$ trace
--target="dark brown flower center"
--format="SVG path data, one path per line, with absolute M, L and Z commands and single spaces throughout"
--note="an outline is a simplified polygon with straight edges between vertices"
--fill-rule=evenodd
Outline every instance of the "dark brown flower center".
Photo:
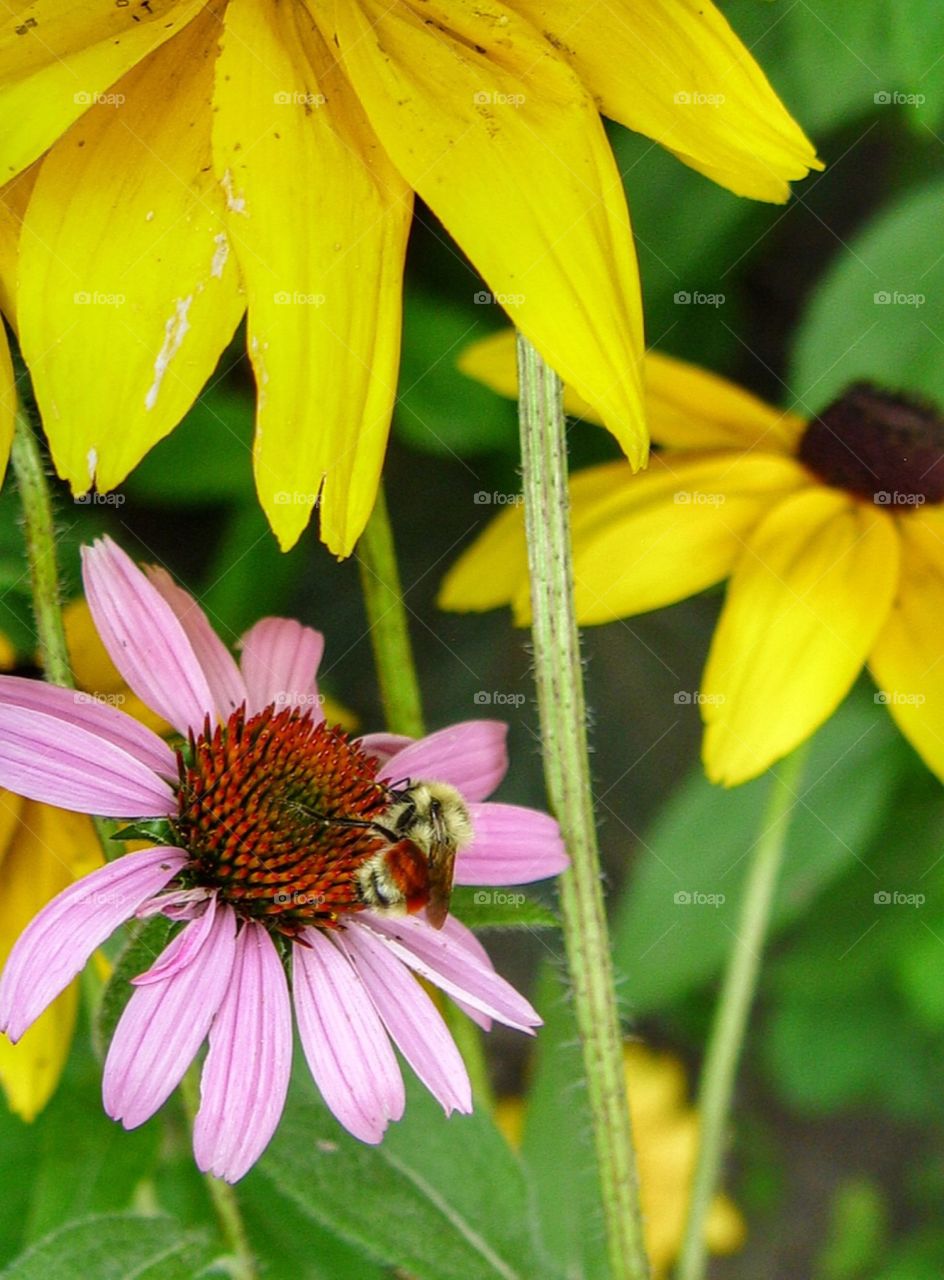
M 799 448 L 799 458 L 827 483 L 865 497 L 879 505 L 917 505 L 944 501 L 944 421 L 934 408 L 915 399 L 889 394 L 867 384 L 856 384 L 809 423 Z
M 304 925 L 336 926 L 340 912 L 361 910 L 355 870 L 384 843 L 370 824 L 389 804 L 389 791 L 375 780 L 377 762 L 337 728 L 313 723 L 307 711 L 268 709 L 248 719 L 241 708 L 212 732 L 209 727 L 179 756 L 179 812 L 173 824 L 182 847 L 192 853 L 186 876 L 196 885 L 217 890 L 223 902 L 291 937 Z

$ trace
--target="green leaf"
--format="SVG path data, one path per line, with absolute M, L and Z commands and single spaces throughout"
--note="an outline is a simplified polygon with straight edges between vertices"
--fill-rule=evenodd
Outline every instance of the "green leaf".
M 633 1014 L 660 1007 L 711 980 L 721 968 L 736 929 L 749 852 L 761 831 L 771 778 L 767 776 L 729 791 L 712 786 L 698 769 L 673 796 L 643 840 L 641 853 L 614 926 L 614 958 L 624 981 L 623 990 Z M 887 799 L 909 759 L 885 712 L 854 694 L 817 734 L 792 813 L 782 874 L 772 917 L 772 934 L 803 914 L 827 885 L 864 854 L 881 821 Z
M 375 1262 L 394 1267 L 421 1280 L 530 1280 L 539 1275 L 548 1279 L 560 1273 L 536 1255 L 531 1201 L 522 1168 L 487 1115 L 444 1117 L 435 1100 L 411 1081 L 405 1118 L 390 1129 L 379 1147 L 366 1146 L 347 1135 L 323 1107 L 310 1100 L 291 1099 L 276 1136 L 253 1176 L 264 1178 L 306 1215 L 365 1251 Z
M 944 405 L 944 363 L 937 334 L 944 332 L 944 257 L 940 250 L 944 181 L 939 180 L 908 194 L 851 240 L 821 284 L 799 328 L 792 361 L 791 388 L 805 411 L 821 408 L 857 378 L 875 381 L 890 389 L 922 393 Z
M 172 1218 L 114 1214 L 89 1217 L 66 1225 L 34 1245 L 0 1273 L 5 1280 L 75 1280 L 79 1276 L 87 1276 L 96 1280 L 192 1280 L 206 1273 L 215 1258 L 205 1237 L 194 1233 L 185 1233 Z
M 175 925 L 164 916 L 158 913 L 136 926 L 117 959 L 110 979 L 105 989 L 97 1015 L 94 1030 L 95 1049 L 100 1058 L 104 1057 L 120 1017 L 132 993 L 130 980 L 151 967 L 169 940 Z
M 604 1280 L 609 1274 L 597 1169 L 582 1058 L 572 1009 L 562 980 L 549 965 L 544 968 L 535 1002 L 545 1020 L 536 1043 L 534 1079 L 527 1101 L 522 1156 L 534 1186 L 543 1247 L 558 1262 L 565 1275 L 588 1280 Z
M 110 839 L 119 842 L 135 841 L 144 840 L 157 845 L 175 846 L 176 840 L 172 827 L 166 819 L 152 819 L 139 821 L 125 826 L 111 834 Z
M 526 928 L 531 929 L 560 928 L 560 919 L 553 910 L 528 896 L 519 889 L 509 888 L 485 889 L 465 886 L 455 888 L 452 894 L 450 908 L 451 913 L 471 928 Z

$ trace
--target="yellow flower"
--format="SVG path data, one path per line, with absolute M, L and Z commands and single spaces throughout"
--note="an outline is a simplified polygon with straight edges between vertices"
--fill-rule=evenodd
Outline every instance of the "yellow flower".
M 77 490 L 113 488 L 190 407 L 248 306 L 248 348 L 259 388 L 254 463 L 259 498 L 283 546 L 295 542 L 318 500 L 322 536 L 337 554 L 348 554 L 372 507 L 396 391 L 403 263 L 415 191 L 469 256 L 520 328 L 596 409 L 635 466 L 644 460 L 647 443 L 639 388 L 642 326 L 636 265 L 622 185 L 598 111 L 654 138 L 686 163 L 740 194 L 779 202 L 816 161 L 814 151 L 711 0 L 305 0 L 152 1 L 117 5 L 111 0 L 33 0 L 0 34 L 0 172 L 9 176 L 0 241 L 22 211 L 14 317 L 57 469 Z
M 652 353 L 646 359 L 647 400 L 653 440 L 664 447 L 647 472 L 634 478 L 620 461 L 576 474 L 571 485 L 576 609 L 581 623 L 600 623 L 668 605 L 731 577 L 698 696 L 706 727 L 702 756 L 711 779 L 731 786 L 756 776 L 803 741 L 833 713 L 867 661 L 884 704 L 931 770 L 944 779 L 944 466 L 944 420 L 927 407 L 858 385 L 810 421 L 776 410 L 718 376 Z M 448 574 L 439 601 L 447 609 L 482 609 L 512 602 L 519 623 L 528 620 L 528 589 L 521 512 L 508 511 L 491 525 Z M 465 367 L 507 394 L 513 389 L 512 337 L 500 335 L 468 352 Z
M 624 1046 L 624 1065 L 634 1134 L 646 1247 L 653 1270 L 653 1280 L 661 1280 L 677 1257 L 681 1246 L 698 1144 L 698 1112 L 686 1105 L 686 1084 L 683 1066 L 670 1055 L 655 1052 L 638 1043 Z M 704 1227 L 709 1251 L 718 1254 L 731 1254 L 742 1247 L 746 1229 L 741 1214 L 727 1195 L 715 1195 Z M 513 1147 L 520 1146 L 525 1119 L 522 1101 L 508 1097 L 500 1101 L 495 1112 L 496 1121 Z

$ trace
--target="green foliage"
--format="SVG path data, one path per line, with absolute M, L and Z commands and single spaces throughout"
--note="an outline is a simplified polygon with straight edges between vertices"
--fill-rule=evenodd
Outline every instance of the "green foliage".
M 98 1055 L 103 1058 L 121 1015 L 132 994 L 131 979 L 151 968 L 170 938 L 173 927 L 165 915 L 157 914 L 135 925 L 131 931 L 115 964 L 101 1001 L 95 1024 L 95 1044 Z
M 1 1273 L 5 1280 L 75 1280 L 76 1276 L 85 1275 L 100 1280 L 194 1280 L 209 1273 L 217 1257 L 202 1234 L 183 1232 L 171 1218 L 127 1214 L 84 1217 L 52 1233 L 37 1243 Z
M 490 928 L 533 929 L 558 928 L 560 923 L 556 913 L 519 890 L 511 888 L 489 889 L 476 889 L 469 887 L 458 887 L 453 890 L 450 912 L 472 929 Z

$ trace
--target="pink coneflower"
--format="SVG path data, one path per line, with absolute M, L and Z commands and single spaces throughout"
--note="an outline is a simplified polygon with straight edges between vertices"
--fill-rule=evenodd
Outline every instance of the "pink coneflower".
M 405 916 L 370 910 L 361 869 L 401 847 L 422 867 L 418 850 L 383 826 L 392 799 L 420 780 L 456 788 L 472 833 L 456 855 L 455 881 L 468 884 L 518 884 L 558 873 L 567 864 L 557 827 L 546 814 L 515 806 L 483 803 L 506 773 L 505 725 L 487 720 L 461 724 L 415 741 L 384 734 L 354 740 L 324 722 L 315 682 L 323 637 L 291 620 L 265 618 L 243 637 L 238 665 L 193 599 L 158 568 L 144 573 L 108 538 L 82 553 L 86 595 L 101 637 L 128 686 L 186 740 L 176 750 L 123 712 L 80 693 L 13 677 L 0 678 L 0 787 L 74 811 L 134 820 L 163 819 L 168 843 L 121 856 L 62 892 L 35 918 L 14 947 L 0 983 L 0 1025 L 15 1042 L 116 928 L 133 917 L 161 912 L 184 925 L 148 971 L 139 975 L 108 1050 L 103 1079 L 104 1109 L 128 1129 L 142 1124 L 165 1102 L 208 1037 L 193 1144 L 198 1167 L 233 1182 L 244 1175 L 266 1147 L 279 1121 L 288 1084 L 292 1050 L 292 1004 L 307 1062 L 328 1106 L 350 1133 L 375 1144 L 404 1107 L 404 1087 L 393 1044 L 447 1112 L 471 1110 L 471 1091 L 464 1065 L 441 1016 L 414 973 L 438 986 L 484 1028 L 494 1019 L 527 1032 L 541 1023 L 533 1008 L 495 972 L 475 935 L 451 916 L 430 923 L 414 895 Z

